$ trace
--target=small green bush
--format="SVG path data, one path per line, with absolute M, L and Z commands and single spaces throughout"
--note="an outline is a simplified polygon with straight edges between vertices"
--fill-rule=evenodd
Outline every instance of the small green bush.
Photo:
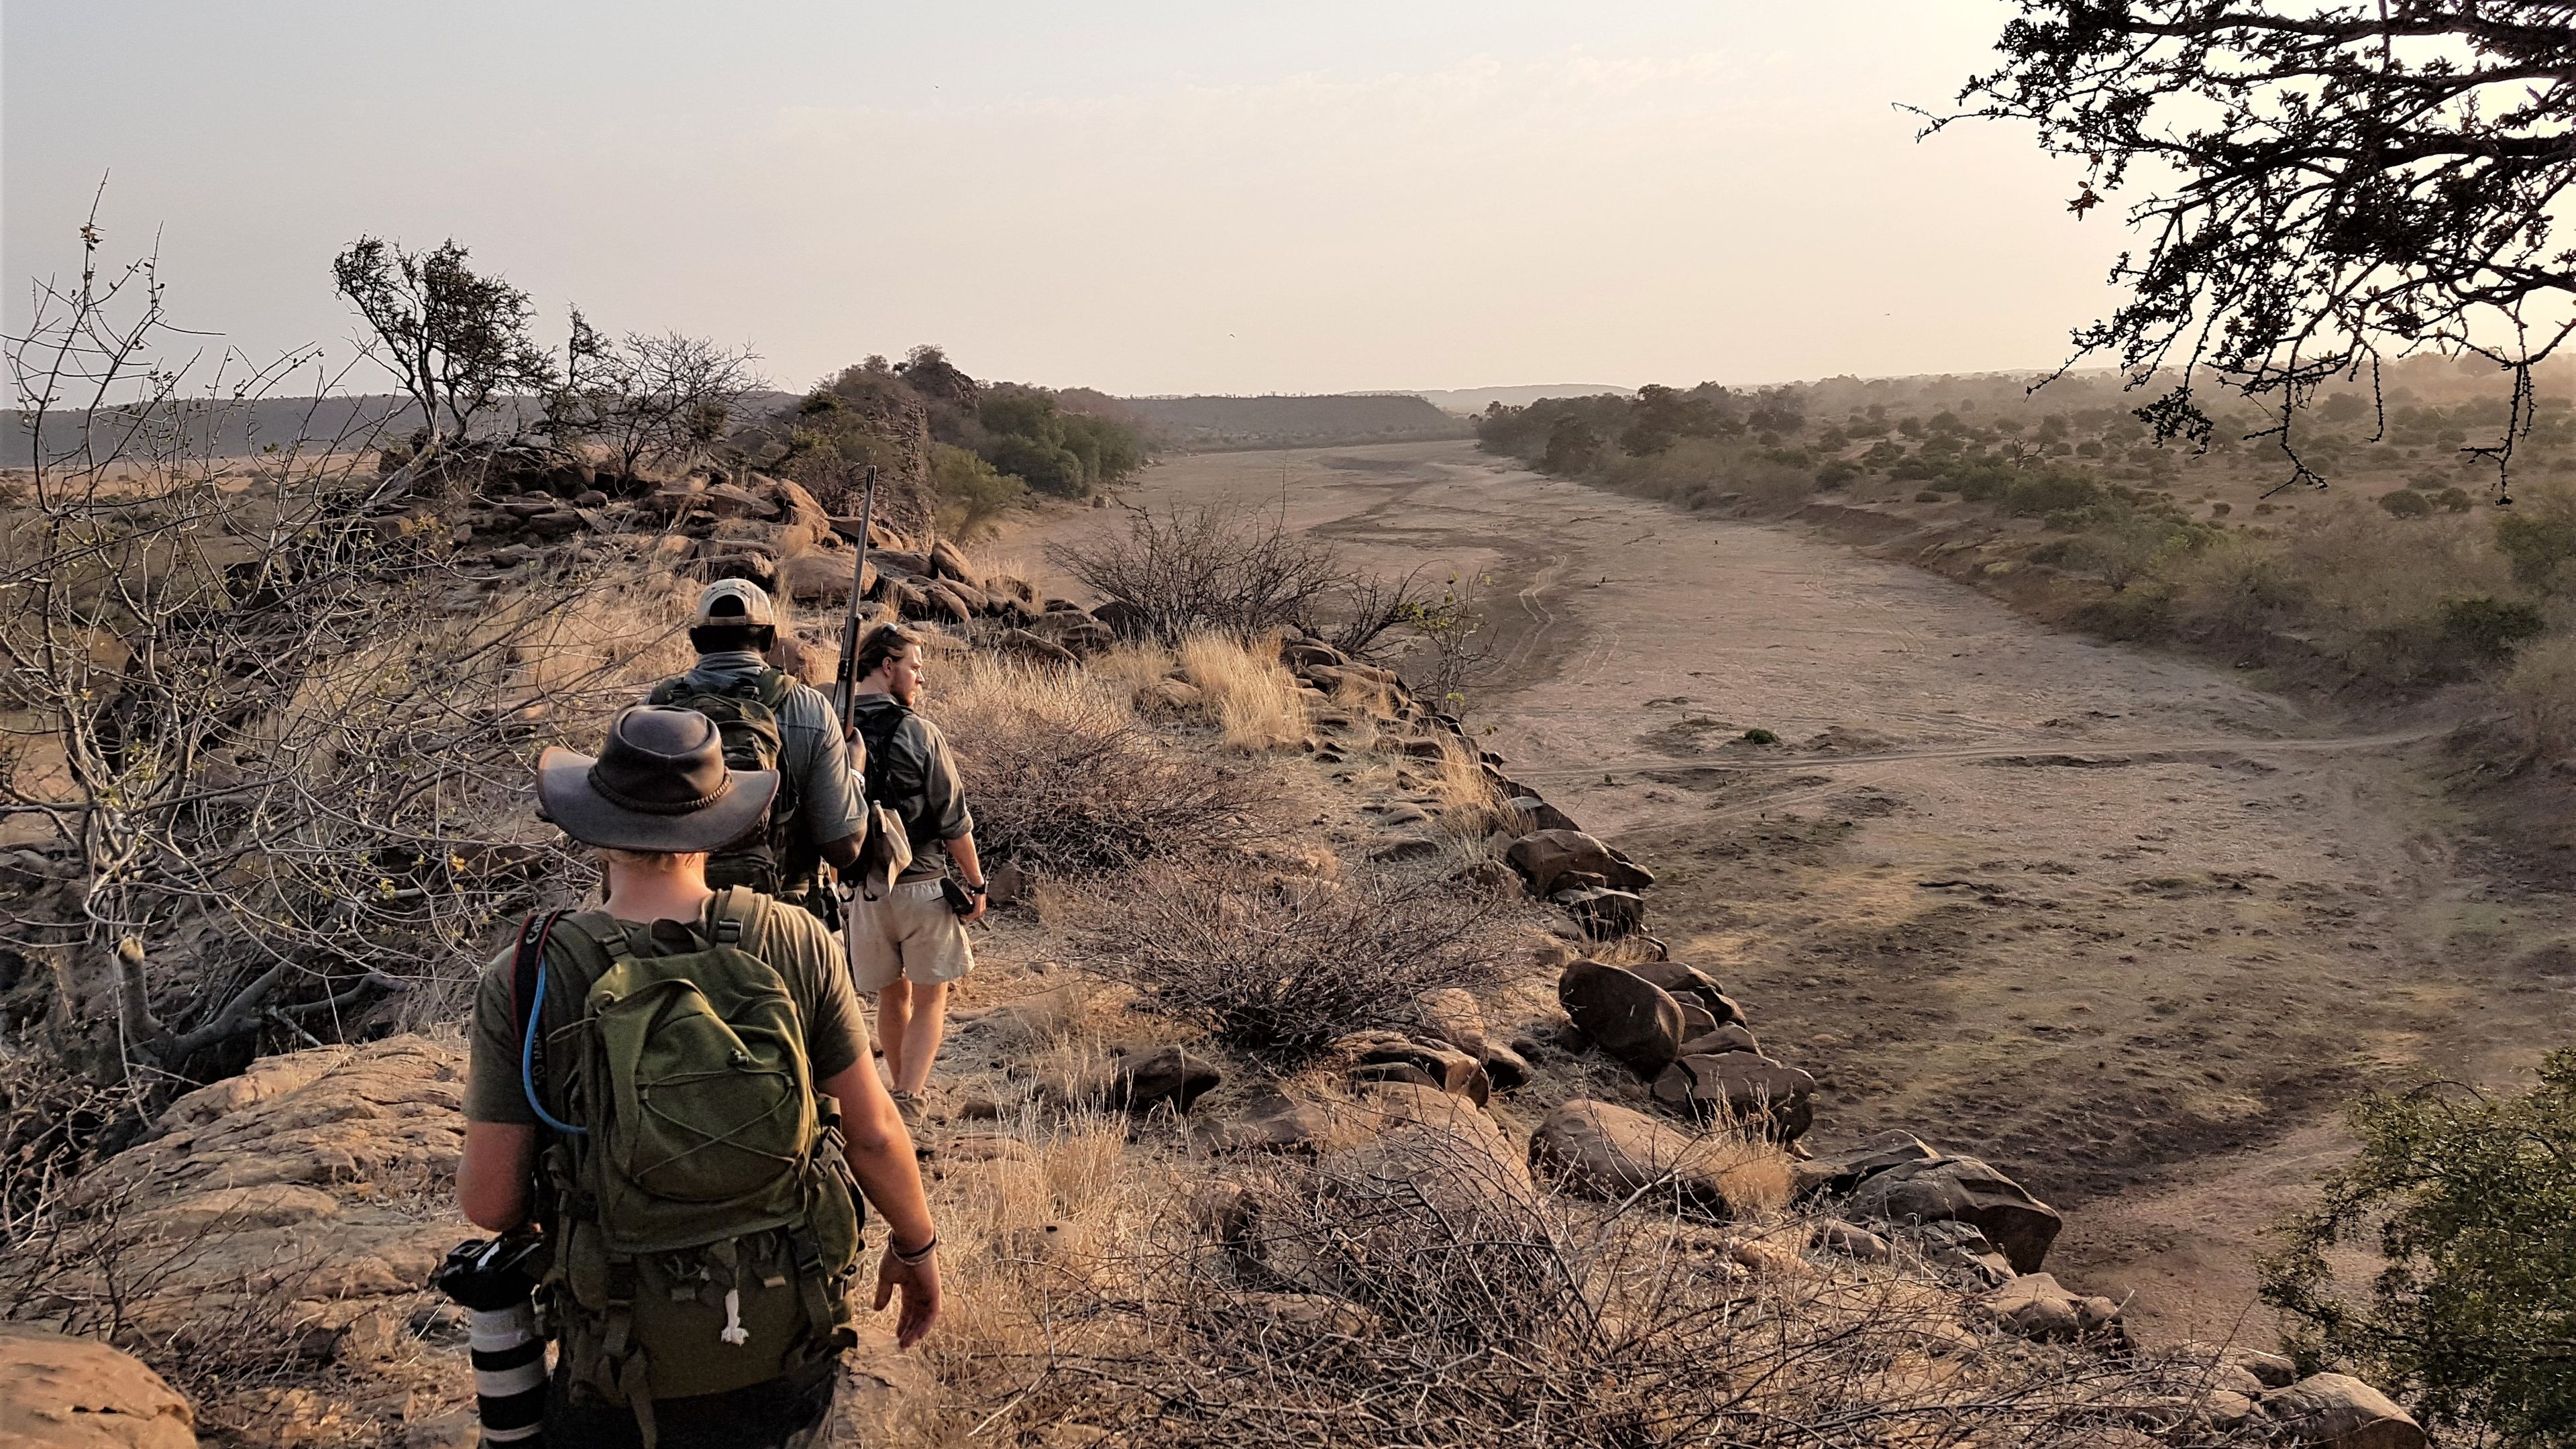
M 1779 738 L 1776 733 L 1766 728 L 1756 727 L 1745 730 L 1741 737 L 1744 742 L 1756 745 L 1770 745 L 1778 743 Z
M 2323 1206 L 2287 1224 L 2288 1247 L 2263 1262 L 2262 1296 L 2296 1325 L 2289 1344 L 2305 1365 L 2349 1366 L 2390 1390 L 2430 1425 L 2471 1430 L 2470 1442 L 2546 1446 L 2576 1443 L 2576 1374 L 2568 1373 L 2570 1325 L 2576 1323 L 2576 1051 L 2560 1050 L 2543 1060 L 2536 1089 L 2522 1096 L 2480 1094 L 2447 1083 L 2363 1100 L 2351 1115 L 2362 1148 L 2352 1163 L 2325 1178 Z M 2334 1260 L 2344 1243 L 2373 1251 L 2383 1263 L 2360 1293 L 2338 1284 Z
M 2444 510 L 2453 513 L 2464 513 L 2470 510 L 2473 500 L 2465 490 L 2457 487 L 2448 487 L 2443 489 L 2432 498 L 2432 502 Z
M 2534 604 L 2482 596 L 2471 596 L 2444 600 L 2440 606 L 2441 633 L 2445 641 L 2460 647 L 2486 662 L 2500 662 L 2510 657 L 2517 645 L 2544 632 L 2547 625 L 2541 610 Z
M 2411 489 L 2401 488 L 2381 495 L 2377 501 L 2380 507 L 2395 518 L 2410 519 L 2428 517 L 2434 511 L 2433 503 L 2422 494 Z
M 1938 503 L 1944 501 L 1945 495 L 1938 491 L 1929 489 L 1925 489 L 1917 492 L 1912 500 L 1918 503 Z
M 1861 474 L 1862 470 L 1852 463 L 1840 459 L 1827 462 L 1816 469 L 1814 475 L 1815 486 L 1820 489 L 1835 488 Z
M 2088 601 L 2075 609 L 2071 620 L 2080 628 L 2113 640 L 2139 641 L 2157 639 L 2170 632 L 2172 609 L 2171 600 L 2161 591 L 2146 589 L 2120 591 L 2106 598 Z
M 2051 471 L 2019 478 L 2005 488 L 2003 496 L 2008 509 L 2017 515 L 2033 516 L 2086 507 L 2101 498 L 2101 488 L 2091 479 L 2072 472 Z

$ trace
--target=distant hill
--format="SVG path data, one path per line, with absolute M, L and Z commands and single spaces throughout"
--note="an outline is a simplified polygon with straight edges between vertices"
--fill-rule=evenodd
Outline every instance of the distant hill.
M 1500 402 L 1508 406 L 1525 406 L 1537 400 L 1605 395 L 1633 398 L 1636 389 L 1608 384 L 1569 384 L 1560 384 L 1421 391 L 1412 394 L 1451 414 L 1472 415 L 1483 412 L 1490 403 Z
M 1462 438 L 1471 435 L 1463 420 L 1410 393 L 1409 394 L 1134 397 L 1116 399 L 1117 406 L 1143 423 L 1163 446 L 1182 451 L 1293 447 Z

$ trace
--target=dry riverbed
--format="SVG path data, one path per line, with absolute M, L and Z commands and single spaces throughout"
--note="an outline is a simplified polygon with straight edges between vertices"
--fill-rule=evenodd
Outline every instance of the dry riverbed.
M 1767 1049 L 1820 1078 L 1819 1143 L 1897 1126 L 1993 1160 L 2069 1213 L 2053 1268 L 2086 1291 L 2136 1295 L 2131 1315 L 2150 1335 L 2225 1332 L 2252 1312 L 2252 1262 L 2267 1225 L 2341 1149 L 2337 1109 L 2363 1086 L 2428 1071 L 2494 1082 L 2526 1068 L 2576 1020 L 2576 956 L 2557 896 L 2487 871 L 2459 816 L 2416 769 L 2442 747 L 2439 727 L 2321 717 L 2205 665 L 2054 633 L 1959 585 L 1789 527 L 1719 521 L 1529 473 L 1454 443 L 1188 456 L 1150 471 L 1131 499 L 1270 510 L 1392 572 L 1420 565 L 1482 581 L 1500 655 L 1469 710 L 1518 777 L 1658 872 L 1649 927 L 1748 1003 Z M 1115 513 L 1059 517 L 999 544 L 1039 571 L 1043 543 L 1117 525 Z

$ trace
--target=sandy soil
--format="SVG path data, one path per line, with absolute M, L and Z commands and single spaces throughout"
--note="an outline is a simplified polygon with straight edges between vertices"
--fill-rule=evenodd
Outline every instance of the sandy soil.
M 1820 1078 L 1819 1142 L 1899 1127 L 1996 1162 L 2069 1213 L 2053 1268 L 2087 1291 L 2137 1294 L 2132 1313 L 2151 1336 L 2223 1333 L 2253 1312 L 2252 1263 L 2266 1228 L 2343 1149 L 2337 1109 L 2363 1086 L 2429 1071 L 2494 1082 L 2525 1069 L 2576 1020 L 2576 965 L 2559 900 L 2483 868 L 2459 817 L 2408 763 L 2437 748 L 2439 732 L 2320 717 L 2202 665 L 2056 634 L 1959 585 L 1786 527 L 1717 521 L 1530 474 L 1453 443 L 1196 456 L 1153 469 L 1134 499 L 1272 509 L 1379 568 L 1453 570 L 1484 585 L 1500 658 L 1469 709 L 1515 775 L 1659 872 L 1649 927 L 1745 1001 L 1769 1050 Z M 1115 525 L 1114 513 L 1063 515 L 999 546 L 1036 564 L 1044 543 Z

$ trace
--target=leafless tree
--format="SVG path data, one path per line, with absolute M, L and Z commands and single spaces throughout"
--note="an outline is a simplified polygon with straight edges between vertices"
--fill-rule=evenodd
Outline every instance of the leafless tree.
M 500 919 L 570 864 L 531 831 L 523 798 L 532 746 L 602 711 L 615 689 L 612 658 L 582 632 L 581 591 L 602 581 L 539 568 L 504 595 L 450 555 L 446 525 L 410 493 L 414 469 L 379 474 L 346 439 L 275 444 L 249 462 L 210 456 L 205 415 L 284 390 L 286 369 L 221 367 L 208 379 L 160 359 L 175 342 L 151 259 L 102 273 L 94 227 L 77 284 L 38 286 L 29 330 L 8 340 L 7 357 L 35 464 L 0 511 L 0 819 L 15 844 L 0 941 L 53 977 L 57 1001 L 32 1034 L 97 1079 L 129 1083 L 139 1098 L 169 1079 L 344 1030 L 385 996 L 468 973 Z
M 543 426 L 559 440 L 593 442 L 607 447 L 623 476 L 634 476 L 645 463 L 688 457 L 704 450 L 723 437 L 743 396 L 763 385 L 754 368 L 755 354 L 675 331 L 657 335 L 630 333 L 615 341 L 601 334 L 575 308 L 562 386 L 549 395 Z
M 1130 506 L 1125 534 L 1077 546 L 1050 545 L 1049 556 L 1085 585 L 1106 596 L 1131 603 L 1143 611 L 1147 633 L 1169 645 L 1197 632 L 1215 632 L 1246 640 L 1287 627 L 1301 628 L 1353 582 L 1353 572 L 1327 543 L 1291 532 L 1280 517 L 1213 508 L 1169 506 L 1161 512 Z
M 2576 4 L 2439 0 L 2024 0 L 1998 42 L 2003 64 L 1964 86 L 1961 113 L 1931 118 L 1931 131 L 1968 117 L 2030 121 L 2048 153 L 2080 159 L 2086 179 L 2069 206 L 2080 214 L 2135 185 L 2129 220 L 2150 237 L 2144 255 L 2124 254 L 2110 277 L 2129 297 L 2108 319 L 2076 331 L 2076 360 L 2105 355 L 2161 395 L 2138 411 L 2164 437 L 2208 441 L 2216 424 L 2194 393 L 2207 373 L 2270 407 L 2277 421 L 2267 430 L 2291 463 L 2290 483 L 2322 481 L 2294 448 L 2289 421 L 2327 379 L 2377 374 L 2381 359 L 2428 350 L 2487 357 L 2509 376 L 2510 412 L 2500 437 L 2464 451 L 2494 464 L 2501 494 L 2515 444 L 2532 423 L 2531 371 L 2570 337 L 2576 254 L 2553 236 L 2553 217 L 2576 173 Z

